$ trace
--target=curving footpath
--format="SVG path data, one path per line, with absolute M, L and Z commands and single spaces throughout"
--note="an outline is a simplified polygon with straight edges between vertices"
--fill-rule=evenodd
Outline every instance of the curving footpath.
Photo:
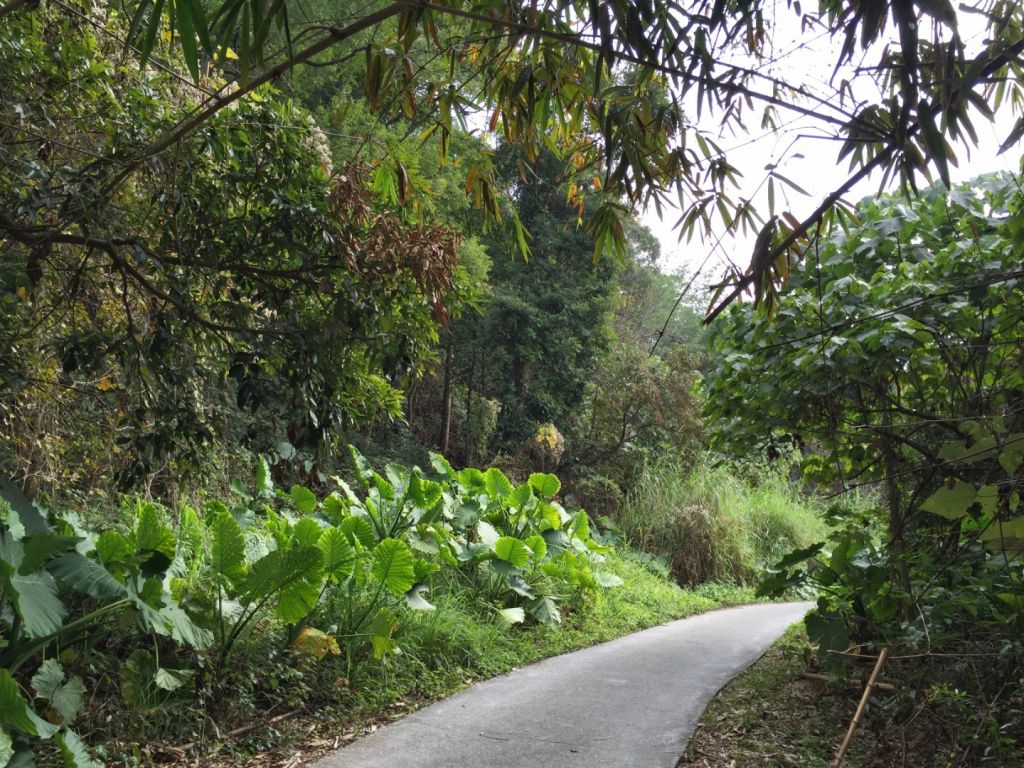
M 758 604 L 720 610 L 659 626 L 603 644 L 547 660 L 479 684 L 390 725 L 316 763 L 316 768 L 632 768 L 674 768 L 710 698 L 726 683 L 761 656 L 785 628 L 802 617 L 812 603 Z

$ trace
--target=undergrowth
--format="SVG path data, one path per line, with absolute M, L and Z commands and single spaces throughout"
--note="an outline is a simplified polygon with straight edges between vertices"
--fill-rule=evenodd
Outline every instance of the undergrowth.
M 801 496 L 795 484 L 774 468 L 766 467 L 741 472 L 725 464 L 713 464 L 708 455 L 689 465 L 676 460 L 664 460 L 648 467 L 618 514 L 617 522 L 632 545 L 665 559 L 681 584 L 699 584 L 711 581 L 746 582 L 765 566 L 776 562 L 793 549 L 804 547 L 824 537 L 825 529 L 815 504 Z

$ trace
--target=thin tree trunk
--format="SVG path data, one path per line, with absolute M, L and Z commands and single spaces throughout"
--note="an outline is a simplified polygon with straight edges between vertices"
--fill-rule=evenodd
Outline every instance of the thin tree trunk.
M 454 354 L 454 340 L 450 331 L 447 333 L 442 400 L 442 419 L 440 433 L 438 441 L 441 454 L 447 456 L 449 452 L 450 443 L 452 412 L 452 373 Z

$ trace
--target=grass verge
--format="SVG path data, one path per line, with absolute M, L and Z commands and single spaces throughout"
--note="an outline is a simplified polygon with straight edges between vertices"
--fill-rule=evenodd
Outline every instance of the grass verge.
M 856 691 L 836 692 L 821 682 L 802 677 L 811 647 L 801 622 L 791 627 L 760 660 L 731 682 L 712 700 L 690 742 L 685 757 L 678 763 L 681 768 L 829 768 L 857 705 Z M 845 768 L 860 768 L 865 750 L 864 734 L 858 731 L 843 764 Z

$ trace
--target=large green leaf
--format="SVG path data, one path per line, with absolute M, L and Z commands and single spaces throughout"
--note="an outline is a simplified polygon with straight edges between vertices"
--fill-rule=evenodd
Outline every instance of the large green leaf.
M 321 581 L 304 578 L 294 580 L 282 588 L 277 599 L 276 614 L 281 621 L 286 624 L 295 624 L 308 616 L 315 606 L 320 595 L 322 585 Z M 316 569 L 317 574 L 321 573 L 320 569 Z
M 74 550 L 76 545 L 81 539 L 75 536 L 62 536 L 49 532 L 26 536 L 22 541 L 24 556 L 18 570 L 23 574 L 28 574 L 38 569 L 51 559 L 60 555 Z
M 317 545 L 325 528 L 317 520 L 310 518 L 305 518 L 298 521 L 292 528 L 292 536 L 294 544 L 303 547 L 313 547 Z
M 29 636 L 37 638 L 53 634 L 59 631 L 67 614 L 66 608 L 58 596 L 57 584 L 49 572 L 37 571 L 26 575 L 18 573 L 10 574 L 7 581 L 18 614 L 22 619 L 24 630 Z
M 438 483 L 421 478 L 418 473 L 413 473 L 409 481 L 408 495 L 418 507 L 427 510 L 431 509 L 441 500 L 443 491 L 442 486 Z
M 26 734 L 37 735 L 38 731 L 33 721 L 29 715 L 29 704 L 22 695 L 18 685 L 7 669 L 0 667 L 0 725 L 4 725 Z
M 257 600 L 271 595 L 298 581 L 316 581 L 322 573 L 323 554 L 318 547 L 292 547 L 285 550 L 274 550 L 252 565 L 245 587 L 246 597 L 251 600 Z
M 524 542 L 514 537 L 504 536 L 498 539 L 494 544 L 493 549 L 496 557 L 508 563 L 517 568 L 521 568 L 525 566 L 529 560 L 529 550 Z
M 502 500 L 507 496 L 511 494 L 514 489 L 512 484 L 500 469 L 491 466 L 484 474 L 485 490 L 490 497 L 495 500 Z
M 59 581 L 77 592 L 99 599 L 119 599 L 128 595 L 124 585 L 99 563 L 76 552 L 71 552 L 51 561 L 47 566 L 47 570 Z
M 540 623 L 549 626 L 553 626 L 561 622 L 561 616 L 559 608 L 556 602 L 551 597 L 545 596 L 536 599 L 530 602 L 528 608 L 530 614 Z
M 303 514 L 310 514 L 317 508 L 317 499 L 314 493 L 305 487 L 297 485 L 293 485 L 290 490 L 289 495 L 293 505 Z
M 391 637 L 400 624 L 394 614 L 386 608 L 382 608 L 375 617 L 369 628 L 370 639 L 375 658 L 380 659 L 397 647 Z
M 65 680 L 65 674 L 59 663 L 54 659 L 46 659 L 31 680 L 32 686 L 38 696 L 47 700 L 52 708 L 60 715 L 62 723 L 66 725 L 73 721 L 84 704 L 85 685 L 77 675 Z
M 234 583 L 242 580 L 245 575 L 245 538 L 241 527 L 230 513 L 223 512 L 214 516 L 209 526 L 211 541 L 211 556 L 210 563 L 214 574 L 221 576 Z
M 557 495 L 561 487 L 558 477 L 552 474 L 540 473 L 532 473 L 529 478 L 529 483 L 539 496 L 549 499 Z
M 381 541 L 373 551 L 372 556 L 371 575 L 383 584 L 388 591 L 397 596 L 403 596 L 413 586 L 415 578 L 414 569 L 414 558 L 411 550 L 405 542 L 396 539 L 388 538 Z
M 66 730 L 56 736 L 56 740 L 59 747 L 64 764 L 66 768 L 104 768 L 101 764 L 92 759 L 84 743 L 74 731 Z
M 374 546 L 375 538 L 373 528 L 369 520 L 360 516 L 352 515 L 342 520 L 338 527 L 346 536 L 353 545 L 359 544 L 366 549 L 370 549 Z
M 945 486 L 938 489 L 921 504 L 921 509 L 951 520 L 958 519 L 966 515 L 969 508 L 975 503 L 977 496 L 977 490 L 973 484 L 958 480 L 956 480 L 952 488 Z
M 7 766 L 14 754 L 13 742 L 10 736 L 4 728 L 0 728 L 0 766 Z
M 318 546 L 324 555 L 324 570 L 327 576 L 337 581 L 342 581 L 352 574 L 355 562 L 355 550 L 344 533 L 336 526 L 323 531 L 318 542 Z
M 163 573 L 173 560 L 176 552 L 176 540 L 171 529 L 163 523 L 157 505 L 149 503 L 141 503 L 138 508 L 135 535 L 136 552 L 146 557 L 143 563 L 143 571 L 147 576 Z

